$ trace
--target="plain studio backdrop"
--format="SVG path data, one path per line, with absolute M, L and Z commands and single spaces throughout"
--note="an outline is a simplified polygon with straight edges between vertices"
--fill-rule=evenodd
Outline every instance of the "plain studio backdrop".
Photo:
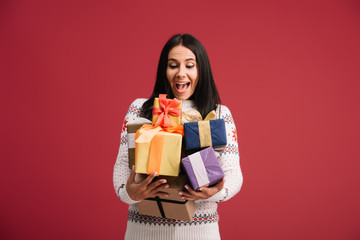
M 223 239 L 259 240 L 264 239 L 304 239 L 351 240 L 360 239 L 360 179 L 359 128 L 360 4 L 357 0 L 321 1 L 102 1 L 19 1 L 1 0 L 0 5 L 0 104 L 1 108 L 0 225 L 0 239 L 122 239 L 126 229 L 127 205 L 119 201 L 113 189 L 112 175 L 119 145 L 123 119 L 130 103 L 137 97 L 149 97 L 154 85 L 157 65 L 162 47 L 173 34 L 186 32 L 194 35 L 204 44 L 209 56 L 215 80 L 223 103 L 231 109 L 236 124 L 244 182 L 241 192 L 230 201 L 219 204 L 221 234 Z

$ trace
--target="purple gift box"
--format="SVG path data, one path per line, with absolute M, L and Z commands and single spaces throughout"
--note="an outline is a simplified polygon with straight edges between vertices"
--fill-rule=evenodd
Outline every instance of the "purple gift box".
M 218 160 L 212 147 L 209 147 L 205 149 L 190 155 L 182 159 L 182 163 L 185 171 L 190 181 L 190 183 L 193 189 L 198 190 L 200 187 L 213 185 L 220 181 L 224 176 L 224 173 Z

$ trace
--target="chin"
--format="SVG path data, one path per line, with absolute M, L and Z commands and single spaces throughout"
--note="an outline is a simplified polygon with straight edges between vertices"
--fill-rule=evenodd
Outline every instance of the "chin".
M 176 97 L 177 99 L 183 101 L 188 99 L 189 98 L 183 97 Z
M 180 94 L 174 94 L 175 98 L 179 99 L 177 100 L 183 100 L 181 101 L 188 100 L 191 96 L 193 94 L 186 94 L 182 95 L 184 94 L 178 95 Z

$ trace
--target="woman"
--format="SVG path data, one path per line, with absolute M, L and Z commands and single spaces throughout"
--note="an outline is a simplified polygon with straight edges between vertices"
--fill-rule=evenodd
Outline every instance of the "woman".
M 214 82 L 207 54 L 202 44 L 195 38 L 188 34 L 179 34 L 172 37 L 165 45 L 161 53 L 157 73 L 157 77 L 153 93 L 149 99 L 136 99 L 131 105 L 125 118 L 121 138 L 120 149 L 114 169 L 114 186 L 117 194 L 121 201 L 129 204 L 127 228 L 125 239 L 167 239 L 220 239 L 218 223 L 217 203 L 228 200 L 240 190 L 242 183 L 242 176 L 239 164 L 239 156 L 235 124 L 228 108 L 220 104 L 220 98 Z M 204 187 L 199 191 L 195 191 L 185 184 L 186 191 L 178 191 L 184 200 L 195 200 L 197 208 L 192 222 L 159 223 L 155 218 L 142 216 L 139 212 L 136 203 L 148 197 L 161 196 L 166 196 L 164 189 L 168 187 L 166 180 L 162 179 L 152 182 L 156 174 L 152 174 L 140 184 L 134 183 L 135 171 L 128 168 L 128 160 L 127 129 L 126 124 L 140 117 L 151 119 L 154 98 L 166 93 L 169 98 L 176 98 L 183 101 L 182 111 L 193 110 L 198 110 L 203 118 L 212 110 L 216 110 L 217 117 L 224 119 L 227 133 L 227 146 L 220 154 L 219 159 L 226 177 L 214 187 Z

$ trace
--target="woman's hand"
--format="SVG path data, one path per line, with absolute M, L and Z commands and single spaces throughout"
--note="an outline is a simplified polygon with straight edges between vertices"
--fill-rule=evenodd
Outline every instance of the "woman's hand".
M 156 172 L 153 173 L 148 176 L 145 180 L 140 183 L 136 183 L 134 180 L 136 174 L 133 165 L 131 173 L 127 181 L 126 188 L 128 194 L 131 199 L 136 201 L 140 201 L 146 198 L 158 196 L 161 197 L 168 197 L 167 193 L 161 191 L 169 187 L 169 185 L 164 183 L 168 182 L 164 179 L 161 179 L 154 182 L 152 182 L 152 181 L 157 174 Z
M 194 191 L 190 186 L 186 185 L 185 186 L 188 192 L 180 191 L 179 190 L 179 194 L 183 197 L 181 198 L 187 200 L 192 200 L 207 199 L 209 198 L 218 192 L 224 187 L 225 179 L 224 177 L 219 183 L 212 187 L 202 187 L 198 190 L 200 191 Z

